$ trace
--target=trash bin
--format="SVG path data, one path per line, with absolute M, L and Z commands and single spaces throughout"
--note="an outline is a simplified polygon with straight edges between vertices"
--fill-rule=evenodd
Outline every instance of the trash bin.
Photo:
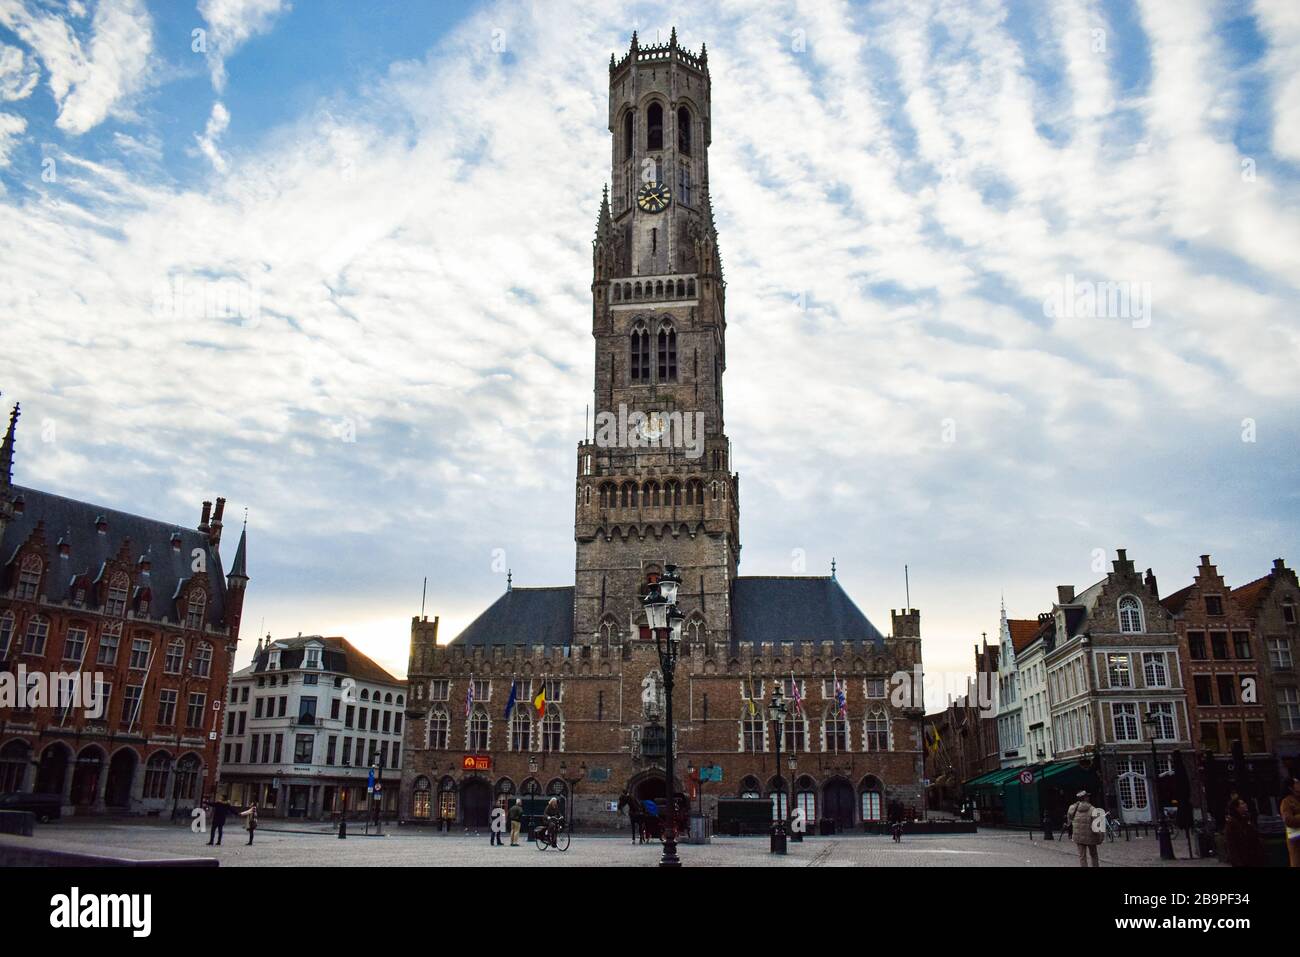
M 712 835 L 712 819 L 699 815 L 690 817 L 689 830 L 689 844 L 710 844 Z

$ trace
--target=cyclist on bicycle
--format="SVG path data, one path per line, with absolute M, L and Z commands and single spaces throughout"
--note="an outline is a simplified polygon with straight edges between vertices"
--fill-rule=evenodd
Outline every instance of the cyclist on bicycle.
M 565 825 L 564 816 L 560 810 L 557 798 L 552 797 L 546 806 L 543 817 L 546 834 L 552 846 L 556 846 L 556 838 Z

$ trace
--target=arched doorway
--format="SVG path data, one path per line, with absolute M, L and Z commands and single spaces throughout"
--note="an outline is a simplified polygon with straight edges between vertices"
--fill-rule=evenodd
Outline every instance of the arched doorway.
M 852 785 L 842 778 L 834 778 L 827 781 L 823 788 L 823 817 L 834 820 L 838 830 L 851 830 L 854 824 L 854 794 Z
M 633 786 L 632 792 L 638 801 L 643 803 L 647 799 L 651 799 L 662 805 L 666 795 L 664 776 L 661 773 L 644 777 Z
M 861 818 L 864 823 L 883 823 L 884 817 L 883 786 L 879 779 L 869 774 L 862 781 L 860 794 Z
M 129 808 L 134 778 L 138 764 L 138 757 L 131 748 L 123 748 L 114 754 L 109 764 L 105 795 L 105 806 L 112 808 Z
M 96 803 L 99 782 L 104 768 L 104 753 L 96 746 L 86 746 L 77 757 L 72 779 L 71 801 L 75 806 L 85 808 L 91 807 Z
M 69 749 L 61 743 L 55 743 L 48 746 L 42 753 L 37 771 L 35 792 L 43 794 L 63 795 L 70 754 Z
M 27 768 L 30 763 L 31 748 L 24 740 L 16 739 L 7 743 L 0 751 L 0 794 L 21 792 L 26 780 Z
M 479 778 L 468 778 L 461 783 L 461 803 L 463 815 L 463 823 L 468 827 L 484 828 L 488 826 L 492 800 L 492 789 L 486 780 Z

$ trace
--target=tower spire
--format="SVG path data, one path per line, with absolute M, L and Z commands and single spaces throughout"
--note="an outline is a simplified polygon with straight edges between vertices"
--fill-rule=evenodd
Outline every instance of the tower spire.
M 12 484 L 12 470 L 16 428 L 16 423 L 20 415 L 20 404 L 15 403 L 11 412 L 8 426 L 3 439 L 0 443 L 0 488 L 9 488 Z

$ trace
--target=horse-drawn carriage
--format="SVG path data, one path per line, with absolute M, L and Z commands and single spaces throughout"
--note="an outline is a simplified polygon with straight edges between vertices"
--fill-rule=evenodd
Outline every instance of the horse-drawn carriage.
M 653 839 L 662 840 L 669 811 L 663 799 L 648 798 L 643 801 L 626 792 L 619 797 L 618 812 L 628 814 L 631 827 L 633 843 L 647 843 Z M 673 820 L 676 834 L 681 837 L 689 832 L 689 799 L 684 793 L 678 792 L 674 799 Z

